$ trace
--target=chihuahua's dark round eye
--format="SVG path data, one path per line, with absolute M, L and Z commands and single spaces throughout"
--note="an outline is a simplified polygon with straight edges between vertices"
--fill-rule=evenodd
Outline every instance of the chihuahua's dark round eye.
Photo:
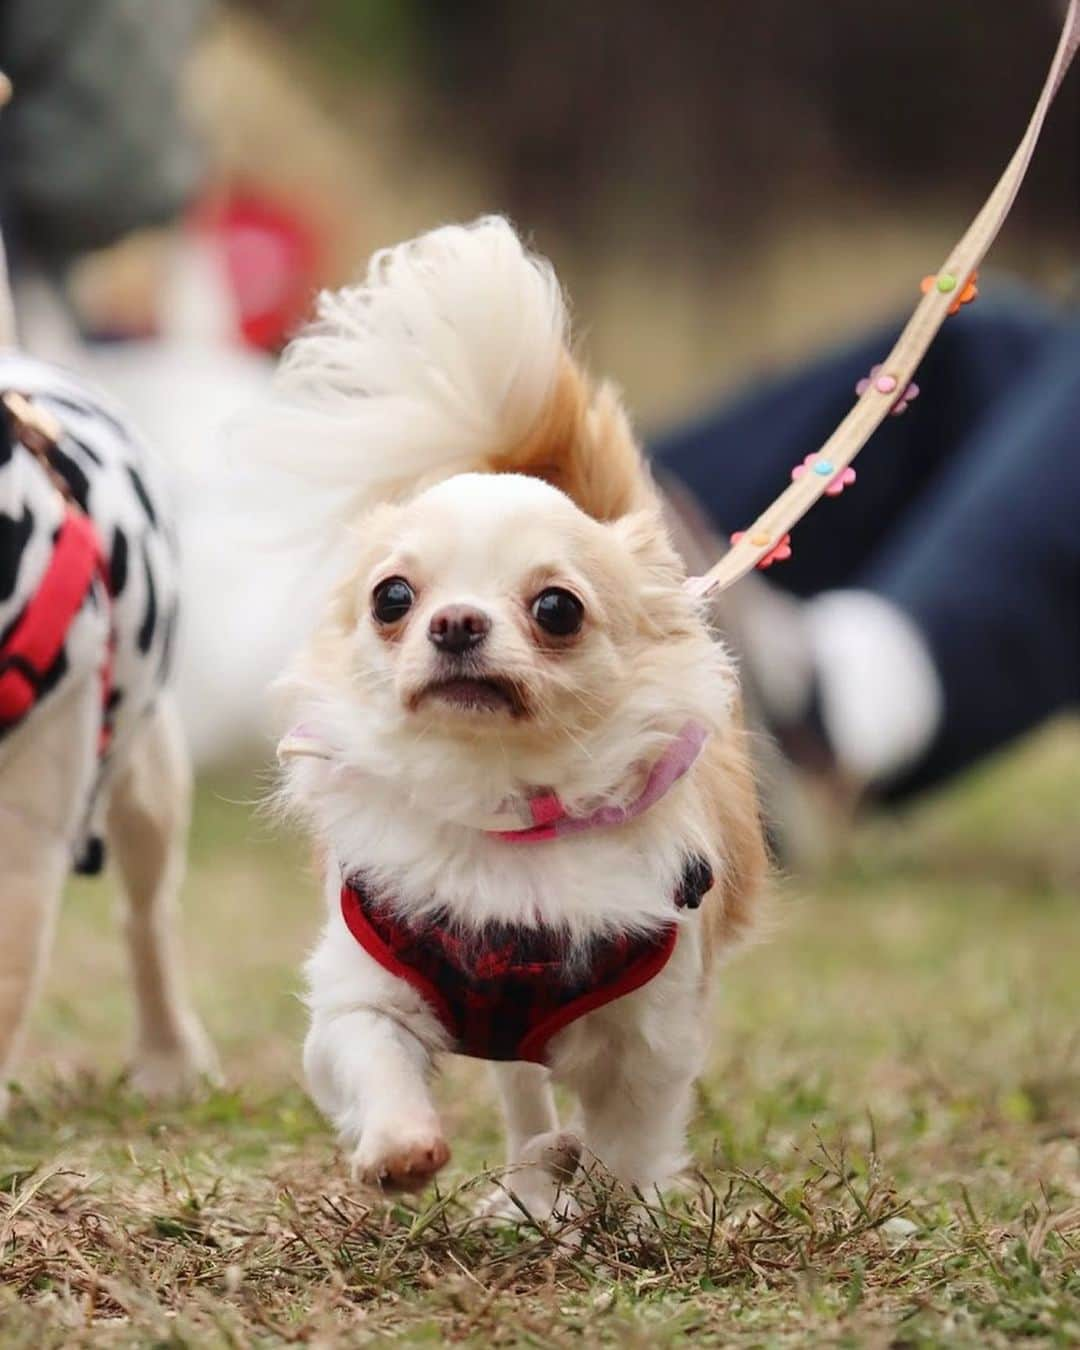
M 542 591 L 533 602 L 532 613 L 538 625 L 547 632 L 556 636 L 571 636 L 581 628 L 584 617 L 584 608 L 580 600 L 570 592 L 562 588 L 552 587 Z
M 384 624 L 393 624 L 404 618 L 414 603 L 414 592 L 408 583 L 402 577 L 391 577 L 379 583 L 374 589 L 372 599 L 372 612 L 378 622 Z

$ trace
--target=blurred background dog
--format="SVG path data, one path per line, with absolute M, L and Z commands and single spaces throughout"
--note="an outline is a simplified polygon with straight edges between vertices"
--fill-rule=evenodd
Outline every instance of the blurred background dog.
M 11 324 L 0 336 L 0 821 L 0 910 L 6 930 L 0 961 L 0 1113 L 7 1107 L 7 1086 L 46 964 L 63 888 L 72 869 L 95 875 L 102 867 L 109 843 L 128 902 L 127 924 L 137 1016 L 131 1083 L 147 1096 L 174 1095 L 217 1073 L 213 1052 L 187 999 L 174 933 L 176 895 L 183 877 L 190 803 L 190 766 L 170 684 L 180 603 L 175 533 L 168 499 L 160 487 L 154 461 L 113 403 L 55 366 L 17 353 Z M 10 320 L 12 310 L 0 256 L 1 307 Z

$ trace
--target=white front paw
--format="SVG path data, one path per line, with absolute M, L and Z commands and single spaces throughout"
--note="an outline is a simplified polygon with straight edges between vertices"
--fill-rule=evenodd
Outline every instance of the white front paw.
M 365 1127 L 351 1160 L 354 1177 L 361 1182 L 387 1189 L 413 1190 L 422 1188 L 450 1159 L 450 1151 L 438 1119 L 432 1118 L 423 1122 L 392 1120 L 370 1124 Z

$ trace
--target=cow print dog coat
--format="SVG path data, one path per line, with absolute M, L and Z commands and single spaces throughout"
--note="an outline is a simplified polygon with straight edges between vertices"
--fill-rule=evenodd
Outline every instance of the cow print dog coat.
M 99 871 L 103 860 L 102 821 L 109 780 L 168 678 L 178 614 L 178 563 L 174 528 L 165 511 L 156 468 L 143 445 L 108 399 L 61 369 L 14 352 L 0 352 L 0 392 L 17 391 L 54 418 L 63 432 L 49 459 L 73 499 L 95 526 L 103 554 L 109 594 L 100 583 L 93 585 L 69 629 L 59 653 L 39 683 L 36 702 L 21 722 L 0 726 L 0 773 L 7 740 L 30 732 L 29 725 L 72 678 L 90 669 L 100 670 L 111 655 L 112 668 L 101 716 L 109 739 L 85 809 L 84 824 L 74 845 L 73 865 L 81 871 Z M 47 570 L 66 506 L 39 461 L 21 444 L 6 412 L 0 422 L 0 650 L 19 622 Z

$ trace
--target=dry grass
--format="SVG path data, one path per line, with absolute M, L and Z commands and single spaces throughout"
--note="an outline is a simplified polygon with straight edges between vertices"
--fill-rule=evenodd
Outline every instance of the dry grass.
M 74 888 L 62 927 L 57 966 L 37 1021 L 35 1053 L 0 1145 L 0 1342 L 5 1346 L 238 1346 L 460 1343 L 467 1345 L 803 1345 L 929 1346 L 1072 1345 L 1080 1341 L 1080 989 L 1077 979 L 1077 736 L 1069 729 L 912 816 L 866 829 L 845 865 L 812 886 L 788 884 L 781 931 L 732 968 L 717 1016 L 716 1059 L 703 1086 L 693 1139 L 701 1170 L 676 1197 L 620 1195 L 595 1168 L 578 1183 L 581 1217 L 552 1227 L 489 1228 L 471 1216 L 476 1195 L 496 1183 L 497 1133 L 483 1071 L 467 1062 L 449 1064 L 441 1089 L 456 1154 L 440 1191 L 398 1203 L 360 1192 L 294 1079 L 302 1015 L 295 999 L 296 969 L 318 917 L 299 847 L 267 836 L 224 786 L 203 787 L 187 899 L 199 1000 L 224 1051 L 233 1087 L 189 1108 L 158 1110 L 130 1097 L 117 1077 L 126 1023 L 120 949 L 106 923 L 108 896 L 102 887 Z

